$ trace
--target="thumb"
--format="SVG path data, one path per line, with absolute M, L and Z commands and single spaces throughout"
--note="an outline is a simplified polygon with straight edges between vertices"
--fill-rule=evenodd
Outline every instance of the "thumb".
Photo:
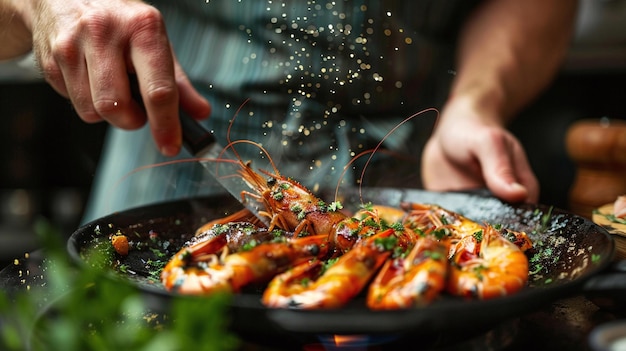
M 537 203 L 539 195 L 539 185 L 523 150 L 519 144 L 514 142 L 507 148 L 490 148 L 486 155 L 481 159 L 483 177 L 488 188 L 497 197 L 508 202 L 526 202 Z

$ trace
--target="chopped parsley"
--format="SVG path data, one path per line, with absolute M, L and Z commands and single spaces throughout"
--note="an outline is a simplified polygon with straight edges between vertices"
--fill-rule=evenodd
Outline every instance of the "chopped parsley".
M 242 251 L 248 251 L 259 245 L 259 243 L 257 240 L 253 239 L 243 245 L 242 247 Z
M 293 213 L 297 214 L 303 211 L 302 207 L 298 204 L 294 204 L 290 209 Z
M 440 240 L 451 234 L 447 228 L 441 228 L 439 229 L 434 230 L 430 233 L 437 239 Z M 423 231 L 419 231 L 420 235 L 425 235 L 425 232 Z
M 405 228 L 402 223 L 398 222 L 391 224 L 389 227 L 393 229 L 394 231 L 398 232 L 402 232 L 406 229 Z
M 396 245 L 398 240 L 395 236 L 388 236 L 390 237 L 382 238 L 376 238 L 374 241 L 375 245 L 385 251 L 393 250 L 394 249 Z
M 449 222 L 445 215 L 441 215 L 440 219 L 442 224 L 442 225 L 446 225 L 450 223 Z
M 284 237 L 284 231 L 280 229 L 273 229 L 271 233 L 274 238 L 280 238 Z
M 483 238 L 483 230 L 479 230 L 475 232 L 472 235 L 477 242 L 482 242 Z
M 361 210 L 362 209 L 368 211 L 372 211 L 373 209 L 374 208 L 372 203 L 370 202 L 360 205 Z
M 541 218 L 541 230 L 542 232 L 546 231 L 550 223 L 551 218 L 552 214 L 553 207 L 551 206 L 548 211 L 548 212 L 543 214 Z
M 129 268 L 130 267 L 126 264 L 122 264 L 118 266 L 119 271 L 124 272 L 122 273 L 127 273 Z
M 167 254 L 163 251 L 159 249 L 155 248 L 150 248 L 150 249 L 155 256 L 159 258 L 165 258 Z
M 408 251 L 400 246 L 396 246 L 393 251 L 392 256 L 394 258 L 399 258 L 406 257 Z
M 376 222 L 374 218 L 368 217 L 370 218 L 365 219 L 362 223 L 362 225 L 369 227 L 376 228 L 380 228 L 379 224 Z
M 339 258 L 338 257 L 336 258 L 332 258 L 327 260 L 323 262 L 323 267 L 321 272 L 320 275 L 322 275 L 332 266 L 337 262 Z
M 333 201 L 328 207 L 329 211 L 337 211 L 343 209 L 343 205 L 338 201 Z
M 444 255 L 437 251 L 426 250 L 422 252 L 423 257 L 428 258 L 435 260 L 440 260 L 445 257 Z

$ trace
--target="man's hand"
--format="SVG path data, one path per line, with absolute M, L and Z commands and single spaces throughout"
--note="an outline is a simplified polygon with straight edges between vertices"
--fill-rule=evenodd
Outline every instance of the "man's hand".
M 468 105 L 449 106 L 444 111 L 433 135 L 426 144 L 422 159 L 422 175 L 424 187 L 431 190 L 466 190 L 486 187 L 497 197 L 509 202 L 526 202 L 537 203 L 539 195 L 539 184 L 529 164 L 523 148 L 519 141 L 503 127 L 496 124 L 488 124 Z
M 92 123 L 104 120 L 117 127 L 125 129 L 136 129 L 149 122 L 156 145 L 162 154 L 172 157 L 180 151 L 182 140 L 178 114 L 179 104 L 195 118 L 207 117 L 211 110 L 208 102 L 196 92 L 178 63 L 172 50 L 161 14 L 157 9 L 140 1 L 130 0 L 87 1 L 83 0 L 19 0 L 25 2 L 19 11 L 33 33 L 33 48 L 39 65 L 45 78 L 57 92 L 70 99 L 79 115 L 84 121 Z M 136 74 L 145 109 L 132 100 L 128 74 Z

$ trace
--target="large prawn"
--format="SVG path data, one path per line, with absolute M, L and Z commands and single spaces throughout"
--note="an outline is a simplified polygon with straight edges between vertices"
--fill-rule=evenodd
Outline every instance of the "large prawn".
M 400 256 L 387 260 L 385 264 L 369 286 L 366 302 L 367 306 L 372 309 L 395 309 L 426 305 L 435 300 L 446 287 L 448 264 L 447 256 L 449 249 L 449 240 L 439 240 L 429 233 L 416 239 L 413 247 L 406 256 Z
M 471 237 L 478 233 L 483 233 L 484 225 L 474 221 L 464 216 L 457 212 L 451 211 L 438 205 L 407 202 L 401 204 L 401 207 L 408 212 L 403 221 L 404 225 L 416 231 L 421 232 L 431 229 L 435 230 L 435 234 L 440 238 L 447 237 L 451 239 L 450 257 L 457 251 L 457 245 L 463 245 L 463 250 L 467 251 L 472 250 L 474 254 L 478 254 L 479 246 L 470 244 L 477 242 L 470 240 L 464 240 L 464 238 Z M 514 231 L 506 228 L 501 228 L 501 234 L 516 245 L 524 252 L 533 246 L 532 241 L 525 232 Z
M 527 257 L 518 246 L 500 234 L 496 228 L 487 224 L 482 231 L 463 239 L 456 248 L 451 260 L 450 276 L 447 285 L 447 291 L 454 295 L 470 298 L 489 299 L 513 294 L 523 288 L 527 283 L 529 274 Z
M 334 308 L 343 306 L 351 300 L 363 289 L 380 267 L 391 254 L 395 244 L 394 229 L 388 229 L 363 239 L 360 241 L 348 252 L 338 258 L 330 267 L 326 268 L 324 262 L 317 260 L 298 266 L 279 275 L 272 279 L 263 294 L 262 301 L 268 307 L 283 307 L 305 309 Z
M 162 271 L 161 278 L 166 289 L 186 294 L 209 294 L 220 291 L 227 292 L 238 292 L 245 286 L 257 283 L 266 283 L 274 276 L 286 270 L 292 266 L 312 259 L 325 257 L 328 253 L 328 247 L 325 235 L 320 235 L 290 238 L 283 235 L 278 236 L 277 240 L 261 241 L 249 247 L 244 247 L 236 253 L 228 253 L 228 250 L 221 251 L 224 245 L 223 235 L 217 235 L 215 239 L 196 242 L 183 248 L 171 258 Z
M 296 235 L 303 231 L 309 234 L 316 234 L 329 233 L 337 223 L 345 219 L 347 215 L 341 212 L 342 207 L 339 202 L 328 203 L 316 196 L 308 189 L 295 180 L 281 175 L 268 153 L 260 144 L 250 141 L 242 140 L 229 143 L 233 145 L 239 143 L 246 143 L 254 145 L 260 149 L 269 159 L 273 172 L 261 169 L 254 171 L 250 162 L 238 161 L 240 167 L 237 173 L 252 190 L 241 192 L 242 201 L 254 200 L 262 204 L 258 215 L 268 217 L 270 230 L 276 227 L 292 232 Z

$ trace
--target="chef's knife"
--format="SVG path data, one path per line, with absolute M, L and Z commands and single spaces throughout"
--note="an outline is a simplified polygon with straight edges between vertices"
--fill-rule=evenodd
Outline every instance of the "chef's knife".
M 267 217 L 259 214 L 261 203 L 249 197 L 243 198 L 242 191 L 250 191 L 251 189 L 241 177 L 237 175 L 233 176 L 240 166 L 238 158 L 231 149 L 226 149 L 219 144 L 213 134 L 208 131 L 197 121 L 180 108 L 179 115 L 181 125 L 183 141 L 183 147 L 197 159 L 219 184 L 240 202 L 264 224 L 269 225 L 269 221 Z M 145 109 L 137 81 L 135 76 L 130 76 L 131 91 L 134 99 Z
M 225 149 L 218 143 L 213 134 L 208 131 L 193 118 L 180 109 L 179 113 L 183 138 L 183 145 L 188 152 L 195 156 L 204 167 L 215 179 L 220 185 L 239 201 L 260 220 L 265 224 L 269 226 L 269 219 L 265 216 L 259 214 L 261 203 L 250 197 L 242 198 L 242 191 L 252 191 L 245 181 L 239 175 L 233 176 L 241 166 L 238 158 L 231 149 Z M 234 161 L 237 163 L 232 163 L 227 161 Z M 226 163 L 219 160 L 226 160 Z

